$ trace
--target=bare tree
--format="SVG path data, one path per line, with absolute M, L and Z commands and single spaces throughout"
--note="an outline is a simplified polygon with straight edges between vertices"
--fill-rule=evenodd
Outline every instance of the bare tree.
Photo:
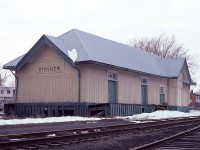
M 147 51 L 153 54 L 155 54 L 164 58 L 174 58 L 185 57 L 187 61 L 189 69 L 192 75 L 194 75 L 199 68 L 199 66 L 197 60 L 197 56 L 192 56 L 194 55 L 189 54 L 189 50 L 184 48 L 183 45 L 184 44 L 178 44 L 176 39 L 175 36 L 169 37 L 164 34 L 160 34 L 158 37 L 154 37 L 150 38 L 146 37 L 138 38 L 133 38 L 129 40 L 130 44 L 134 47 L 139 48 L 143 50 Z
M 5 83 L 8 78 L 9 76 L 10 78 L 10 76 L 7 71 L 3 71 L 1 65 L 0 68 L 0 86 L 4 86 Z

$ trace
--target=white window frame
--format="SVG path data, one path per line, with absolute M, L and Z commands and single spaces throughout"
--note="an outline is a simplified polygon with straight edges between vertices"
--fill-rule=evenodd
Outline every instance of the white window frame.
M 141 81 L 141 85 L 148 85 L 149 83 L 149 78 L 147 77 L 142 76 L 140 77 Z M 142 82 L 146 80 L 148 82 L 144 83 L 146 82 Z
M 159 88 L 160 92 L 158 93 L 162 94 L 166 94 L 166 85 L 160 85 L 160 90 Z M 161 89 L 162 87 L 164 91 L 162 92 L 161 93 Z
M 9 89 L 7 89 L 7 94 L 11 94 L 11 90 Z
M 159 91 L 160 103 L 161 101 L 161 95 L 164 95 L 164 104 L 168 103 L 166 101 L 166 85 L 160 85 Z M 162 88 L 164 89 L 161 89 Z M 162 90 L 163 90 L 163 91 L 162 92 Z
M 114 81 L 118 81 L 119 76 L 119 72 L 118 71 L 108 70 L 107 71 L 107 79 L 110 80 Z

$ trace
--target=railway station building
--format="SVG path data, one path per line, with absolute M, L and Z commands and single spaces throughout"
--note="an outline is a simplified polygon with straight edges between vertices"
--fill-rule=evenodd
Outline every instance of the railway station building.
M 188 68 L 187 63 L 185 58 L 162 58 L 156 55 L 151 54 L 145 51 L 91 34 L 75 29 L 73 29 L 57 37 L 47 35 L 43 35 L 33 46 L 27 53 L 5 64 L 3 68 L 11 71 L 15 74 L 16 84 L 16 104 L 7 104 L 5 107 L 5 114 L 14 114 L 20 116 L 64 116 L 68 115 L 87 116 L 99 115 L 112 116 L 118 116 L 138 114 L 138 113 L 155 111 L 158 106 L 166 106 L 169 110 L 189 111 L 190 95 L 190 86 L 192 82 Z

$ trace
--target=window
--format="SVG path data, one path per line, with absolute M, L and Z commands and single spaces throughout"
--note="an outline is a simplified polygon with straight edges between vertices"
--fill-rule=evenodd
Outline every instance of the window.
M 165 86 L 160 86 L 160 94 L 165 94 L 164 87 Z
M 200 100 L 200 96 L 196 96 L 196 101 L 199 102 Z
M 15 90 L 13 90 L 13 96 L 15 96 Z
M 141 84 L 144 85 L 148 85 L 148 77 L 141 77 Z
M 4 94 L 4 90 L 1 90 L 1 94 Z
M 165 99 L 165 86 L 161 85 L 160 88 L 160 103 L 161 105 L 165 105 L 166 104 Z
M 107 72 L 107 76 L 108 80 L 110 80 L 117 81 L 118 79 L 118 75 L 120 74 L 116 71 L 108 70 Z
M 7 94 L 10 94 L 10 90 L 7 90 Z

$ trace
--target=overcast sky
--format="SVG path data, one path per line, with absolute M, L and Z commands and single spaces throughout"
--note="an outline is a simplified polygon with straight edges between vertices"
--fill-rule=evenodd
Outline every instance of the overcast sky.
M 81 30 L 122 43 L 127 43 L 131 37 L 139 36 L 156 36 L 162 33 L 172 36 L 172 35 L 176 36 L 178 42 L 184 44 L 184 47 L 189 49 L 191 54 L 196 55 L 200 52 L 199 46 L 200 40 L 200 0 L 0 0 L 0 62 L 2 65 L 7 62 L 28 51 L 43 34 L 57 36 L 74 28 Z

